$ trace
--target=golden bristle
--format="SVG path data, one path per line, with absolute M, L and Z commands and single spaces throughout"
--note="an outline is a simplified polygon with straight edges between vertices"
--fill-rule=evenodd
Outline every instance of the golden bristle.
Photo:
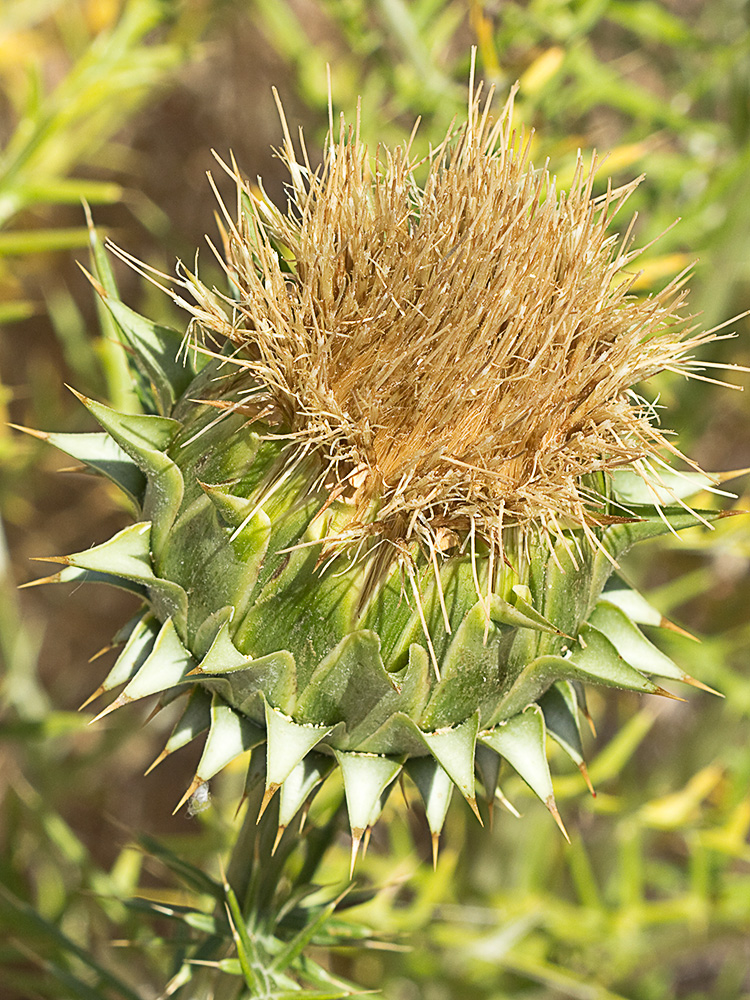
M 260 381 L 286 428 L 307 450 L 314 444 L 326 468 L 320 478 L 330 490 L 347 494 L 350 512 L 347 528 L 331 543 L 339 546 L 374 535 L 398 547 L 417 540 L 436 553 L 438 537 L 465 536 L 469 528 L 500 552 L 503 526 L 535 523 L 546 533 L 560 523 L 586 526 L 601 521 L 600 500 L 581 485 L 585 475 L 630 464 L 670 446 L 631 386 L 666 368 L 687 370 L 690 353 L 713 334 L 694 335 L 682 316 L 684 274 L 645 301 L 632 295 L 630 228 L 620 241 L 608 229 L 639 180 L 595 198 L 592 193 L 597 161 L 579 158 L 570 191 L 558 193 L 553 175 L 530 164 L 528 137 L 511 130 L 512 95 L 496 123 L 477 93 L 471 96 L 468 122 L 421 163 L 405 148 L 379 149 L 373 159 L 356 131 L 342 121 L 338 141 L 328 143 L 321 168 L 313 173 L 304 154 L 300 163 L 281 112 L 286 137 L 282 155 L 291 176 L 294 201 L 285 215 L 227 166 L 251 208 L 235 222 L 224 209 L 228 274 L 238 293 L 229 317 L 228 302 L 185 271 L 182 283 L 195 297 L 194 315 L 204 329 L 225 334 L 241 348 L 234 360 Z M 358 469 L 356 489 L 349 478 Z

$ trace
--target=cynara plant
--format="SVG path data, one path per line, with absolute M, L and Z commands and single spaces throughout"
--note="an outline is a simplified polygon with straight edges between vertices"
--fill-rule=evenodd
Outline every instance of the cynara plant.
M 408 775 L 422 796 L 435 850 L 454 787 L 478 816 L 499 797 L 500 766 L 505 759 L 544 801 L 561 827 L 545 751 L 551 735 L 587 777 L 579 728 L 588 683 L 666 696 L 663 679 L 700 686 L 645 638 L 638 625 L 668 624 L 617 576 L 619 558 L 635 542 L 717 518 L 684 502 L 712 482 L 681 455 L 637 386 L 664 368 L 689 375 L 699 367 L 693 352 L 715 336 L 696 333 L 682 313 L 684 275 L 645 300 L 632 294 L 630 227 L 620 239 L 609 228 L 636 184 L 593 197 L 596 163 L 580 161 L 570 191 L 559 192 L 549 171 L 531 166 L 528 138 L 512 129 L 512 98 L 496 121 L 472 87 L 468 121 L 437 144 L 426 163 L 416 162 L 409 146 L 369 153 L 354 125 L 331 133 L 319 169 L 293 143 L 283 118 L 291 201 L 283 212 L 236 172 L 237 213 L 223 212 L 227 293 L 208 288 L 183 267 L 168 291 L 191 315 L 184 334 L 155 325 L 121 303 L 103 250 L 94 236 L 95 286 L 117 324 L 137 381 L 144 412 L 130 415 L 81 397 L 103 430 L 83 435 L 47 434 L 46 439 L 117 483 L 133 505 L 135 522 L 104 544 L 54 560 L 66 564 L 50 581 L 105 581 L 139 594 L 144 608 L 121 632 L 122 653 L 94 696 L 123 688 L 99 716 L 151 695 L 163 705 L 185 694 L 184 711 L 158 760 L 207 733 L 195 779 L 177 803 L 202 804 L 207 783 L 234 758 L 253 749 L 245 790 L 249 803 L 226 886 L 227 917 L 198 960 L 216 961 L 230 930 L 240 959 L 221 968 L 240 975 L 254 996 L 280 996 L 329 981 L 303 954 L 341 900 L 307 911 L 299 907 L 335 821 L 321 833 L 287 896 L 275 891 L 282 865 L 298 844 L 297 818 L 332 771 L 340 767 L 354 862 L 398 777 Z

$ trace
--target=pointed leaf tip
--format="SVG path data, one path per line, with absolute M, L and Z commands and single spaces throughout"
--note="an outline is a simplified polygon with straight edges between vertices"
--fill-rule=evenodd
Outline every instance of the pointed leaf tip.
M 652 694 L 667 698 L 671 700 L 675 700 L 681 702 L 685 702 L 686 699 L 674 694 L 663 688 L 656 686 Z
M 169 754 L 167 749 L 164 749 L 155 759 L 144 772 L 144 777 L 151 773 Z
M 83 703 L 79 706 L 78 710 L 79 712 L 83 710 L 90 704 L 100 696 L 104 691 L 104 686 L 100 685 L 94 692 L 85 699 Z
M 279 788 L 280 784 L 272 782 L 266 786 L 257 817 L 256 824 L 259 823 L 264 813 L 276 792 Z
M 591 781 L 585 761 L 581 761 L 578 765 L 579 770 L 581 773 L 589 791 L 592 797 L 596 798 L 597 794 Z
M 92 725 L 98 722 L 106 716 L 118 709 L 130 703 L 134 700 L 128 696 L 123 692 L 108 706 L 103 710 L 87 724 Z
M 272 858 L 275 854 L 283 836 L 286 830 L 286 826 L 279 825 L 271 851 Z
M 727 697 L 721 692 L 686 674 L 681 677 L 683 683 L 721 698 Z
M 568 844 L 570 845 L 571 841 L 560 815 L 553 796 L 549 796 L 545 803 L 546 806 L 550 812 L 564 837 Z
M 476 797 L 472 796 L 473 797 L 467 797 L 466 800 L 472 811 L 482 827 L 484 827 L 484 823 L 482 818 L 480 814 L 477 802 Z
M 197 774 L 193 779 L 189 787 L 180 800 L 172 812 L 173 817 L 177 813 L 188 800 L 201 785 L 204 784 L 204 780 Z
M 351 852 L 349 878 L 353 878 L 357 855 L 364 831 L 362 828 L 356 828 L 351 830 Z

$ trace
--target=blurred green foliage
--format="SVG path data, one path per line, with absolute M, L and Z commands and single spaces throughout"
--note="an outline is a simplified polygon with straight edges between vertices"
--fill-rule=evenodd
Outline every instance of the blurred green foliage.
M 279 86 L 291 121 L 304 120 L 311 149 L 328 128 L 326 64 L 330 64 L 334 102 L 352 121 L 360 97 L 362 129 L 370 144 L 402 142 L 419 114 L 421 149 L 439 140 L 465 106 L 471 45 L 478 48 L 477 76 L 498 87 L 498 101 L 520 79 L 516 119 L 535 129 L 534 161 L 549 159 L 564 184 L 578 148 L 611 151 L 600 179 L 648 175 L 632 199 L 640 245 L 665 235 L 643 256 L 639 287 L 647 292 L 697 258 L 690 303 L 703 325 L 721 324 L 750 305 L 750 3 L 735 0 L 228 0 L 8 0 L 0 6 L 0 319 L 1 417 L 36 428 L 81 429 L 81 418 L 62 393 L 64 380 L 124 407 L 135 405 L 119 348 L 98 330 L 84 277 L 71 266 L 71 248 L 84 260 L 88 238 L 79 201 L 87 199 L 100 226 L 115 228 L 120 245 L 161 268 L 192 249 L 212 226 L 213 201 L 201 175 L 211 162 L 207 147 L 234 148 L 245 172 L 261 170 L 274 194 L 284 191 L 266 147 L 279 139 L 269 85 Z M 377 942 L 318 953 L 331 969 L 392 1000 L 611 999 L 739 1000 L 750 997 L 750 726 L 750 622 L 750 527 L 739 516 L 635 554 L 623 571 L 647 587 L 651 602 L 703 640 L 665 632 L 667 653 L 726 699 L 695 692 L 683 706 L 592 694 L 590 707 L 600 733 L 589 745 L 596 800 L 555 756 L 558 795 L 573 842 L 568 848 L 519 782 L 504 789 L 524 818 L 496 814 L 491 835 L 455 805 L 436 872 L 428 866 L 429 843 L 417 812 L 390 806 L 358 875 L 383 890 L 353 914 L 378 935 L 403 934 L 406 951 Z M 0 430 L 0 508 L 11 554 L 0 544 L 0 648 L 4 662 L 0 784 L 0 979 L 9 997 L 157 997 L 206 929 L 214 899 L 204 891 L 236 829 L 220 787 L 214 790 L 215 808 L 194 821 L 166 815 L 191 777 L 189 753 L 141 778 L 170 719 L 136 731 L 134 714 L 91 731 L 74 711 L 102 671 L 85 660 L 108 640 L 131 609 L 125 598 L 14 590 L 34 574 L 27 557 L 77 549 L 107 534 L 122 515 L 105 485 L 49 475 L 57 461 L 36 442 Z M 682 447 L 708 469 L 750 466 L 750 412 L 740 392 L 666 375 L 658 383 L 668 425 L 679 427 Z M 729 325 L 741 337 L 714 345 L 713 359 L 749 364 L 746 320 Z M 345 841 L 322 860 L 321 881 L 340 885 L 348 866 Z M 169 307 L 126 274 L 135 305 L 157 316 Z

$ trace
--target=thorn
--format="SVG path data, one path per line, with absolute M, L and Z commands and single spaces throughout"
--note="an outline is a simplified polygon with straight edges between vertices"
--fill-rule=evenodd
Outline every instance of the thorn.
M 87 278 L 98 294 L 104 299 L 109 298 L 109 295 L 101 284 L 85 267 L 80 261 L 76 261 L 79 267 Z
M 271 852 L 272 857 L 275 855 L 276 851 L 286 829 L 286 827 L 279 825 Z
M 298 834 L 301 835 L 303 831 L 308 818 L 309 813 L 311 805 L 311 802 L 306 802 L 303 806 L 300 815 L 300 822 Z
M 579 708 L 587 722 L 594 738 L 598 737 L 594 721 L 589 711 L 587 706 L 583 706 L 579 705 Z
M 729 470 L 722 472 L 709 474 L 711 477 L 716 479 L 719 483 L 723 483 L 739 476 L 744 475 L 750 472 L 750 468 L 741 468 L 743 469 Z
M 567 842 L 569 844 L 571 843 L 570 838 L 566 830 L 560 815 L 553 796 L 550 796 L 545 803 L 550 812 Z
M 372 830 L 372 826 L 368 826 L 365 831 L 363 838 L 362 846 L 363 854 L 363 861 L 366 856 L 370 840 Z
M 202 674 L 205 672 L 201 669 L 200 665 L 187 672 L 184 676 L 190 676 Z
M 672 693 L 665 689 L 664 689 L 657 685 L 652 693 L 652 694 L 664 697 L 673 700 L 684 702 L 687 700 Z
M 350 866 L 350 879 L 352 879 L 357 855 L 359 847 L 364 832 L 361 828 L 357 828 L 352 831 L 351 855 Z
M 197 775 L 193 779 L 189 787 L 171 814 L 174 816 L 200 786 L 204 783 L 204 779 Z
M 585 761 L 581 761 L 578 766 L 590 793 L 596 799 L 596 792 L 591 781 Z
M 700 681 L 686 674 L 681 679 L 683 683 L 687 684 L 701 690 L 721 698 L 725 698 L 725 695 L 721 692 L 714 689 Z
M 473 795 L 472 797 L 466 797 L 466 800 L 479 822 L 482 827 L 485 825 L 480 814 L 477 803 L 476 799 Z
M 115 700 L 96 716 L 90 720 L 89 725 L 91 725 L 99 721 L 110 713 L 123 706 L 130 703 L 134 700 L 122 692 Z
M 275 793 L 281 785 L 275 783 L 271 783 L 266 787 L 260 807 L 257 819 L 255 824 L 259 823 L 264 813 Z
M 665 617 L 662 617 L 659 624 L 659 627 L 670 630 L 695 642 L 700 643 L 701 639 L 683 628 L 677 625 Z
M 439 832 L 432 832 L 431 836 L 432 846 L 432 854 L 433 870 L 435 871 L 437 867 L 439 846 Z
M 153 770 L 169 755 L 169 751 L 165 748 L 157 757 L 147 769 L 144 773 L 144 777 L 146 776 Z
M 241 796 L 235 811 L 233 819 L 237 820 L 236 819 L 242 806 L 247 798 L 247 793 L 243 792 L 242 796 Z
M 79 706 L 78 711 L 82 711 L 84 709 L 92 702 L 98 698 L 105 690 L 103 685 L 101 685 Z
M 90 664 L 94 662 L 103 655 L 112 650 L 117 648 L 117 644 L 110 643 L 110 644 L 104 646 L 97 652 L 90 657 L 87 662 Z
M 34 556 L 30 557 L 33 561 L 43 561 L 47 562 L 60 563 L 65 565 L 69 565 L 69 556 L 57 556 L 43 557 Z
M 6 421 L 5 426 L 9 427 L 29 435 L 43 441 L 48 441 L 51 435 L 45 432 Z
M 33 580 L 20 585 L 19 584 L 17 589 L 25 589 L 49 583 L 56 583 L 60 582 L 60 572 L 58 572 L 49 576 Z
M 497 788 L 495 794 L 496 799 L 516 818 L 521 819 L 521 814 L 505 796 L 499 788 Z

